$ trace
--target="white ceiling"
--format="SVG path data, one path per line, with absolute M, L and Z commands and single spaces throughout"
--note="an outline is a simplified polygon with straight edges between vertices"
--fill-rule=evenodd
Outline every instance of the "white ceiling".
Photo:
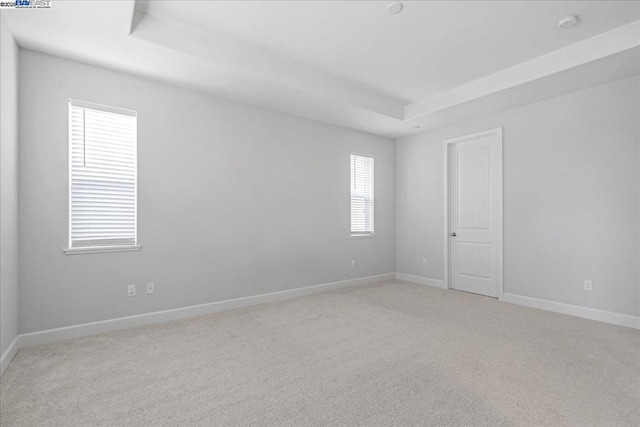
M 267 108 L 395 138 L 481 114 L 564 93 L 640 73 L 640 2 L 636 1 L 405 1 L 404 11 L 397 15 L 386 14 L 387 1 L 149 1 L 55 1 L 49 10 L 5 10 L 1 11 L 20 46 L 148 77 Z M 557 20 L 568 14 L 579 14 L 581 23 L 571 30 L 556 29 Z
M 150 1 L 145 6 L 145 13 L 151 16 L 184 23 L 214 35 L 256 47 L 274 57 L 285 58 L 410 103 L 606 31 L 639 19 L 639 2 L 611 1 L 406 1 L 403 11 L 397 15 L 389 15 L 386 10 L 387 1 L 226 1 L 194 2 L 186 8 L 183 1 Z M 556 25 L 561 16 L 579 14 L 582 24 L 569 31 L 557 30 Z

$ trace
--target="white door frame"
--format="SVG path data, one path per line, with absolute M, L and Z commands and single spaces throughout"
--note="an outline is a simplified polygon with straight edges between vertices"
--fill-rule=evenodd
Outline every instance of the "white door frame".
M 492 129 L 449 139 L 444 141 L 444 163 L 443 167 L 444 181 L 444 276 L 444 281 L 446 288 L 451 289 L 450 276 L 450 264 L 449 260 L 450 256 L 450 220 L 449 216 L 450 208 L 450 190 L 449 186 L 450 178 L 450 168 L 451 150 L 452 144 L 475 138 L 482 136 L 495 134 L 499 136 L 500 140 L 500 150 L 498 156 L 501 166 L 499 179 L 501 191 L 498 197 L 498 203 L 499 207 L 498 211 L 500 227 L 499 231 L 498 248 L 498 257 L 497 261 L 498 265 L 498 299 L 502 300 L 504 291 L 503 274 L 503 230 L 504 226 L 503 219 L 503 163 L 502 159 L 503 129 L 502 127 Z

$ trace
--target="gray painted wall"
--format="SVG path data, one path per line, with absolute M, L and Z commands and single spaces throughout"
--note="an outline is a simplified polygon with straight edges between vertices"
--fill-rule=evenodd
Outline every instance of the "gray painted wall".
M 127 75 L 21 49 L 20 158 L 20 329 L 23 333 L 395 271 L 436 279 L 443 279 L 443 240 L 442 140 L 504 125 L 505 292 L 634 315 L 639 315 L 640 208 L 639 79 L 632 78 L 515 109 L 398 141 L 396 147 L 387 139 L 271 112 Z M 138 110 L 139 116 L 139 238 L 144 250 L 138 252 L 64 256 L 67 239 L 67 98 L 74 98 Z M 5 174 L 15 173 L 16 138 L 4 121 L 16 120 L 4 102 L 13 102 L 4 89 L 11 76 L 3 67 L 3 193 L 2 348 L 18 327 L 4 319 L 16 317 L 17 280 L 4 278 L 18 272 L 16 254 L 3 249 L 13 241 L 5 239 L 5 219 L 15 216 L 16 203 L 5 205 L 5 187 L 15 201 L 15 184 L 6 185 Z M 376 239 L 349 239 L 348 156 L 351 151 L 376 156 Z M 126 297 L 126 284 L 138 284 L 138 297 Z M 156 282 L 156 295 L 145 296 L 144 283 Z M 594 280 L 594 291 L 582 291 L 583 279 Z M 2 64 L 7 68 L 6 52 L 4 36 Z M 349 267 L 351 258 L 358 260 L 356 268 Z
M 21 49 L 20 158 L 20 255 L 21 263 L 20 332 L 23 333 L 353 278 L 395 272 L 395 148 L 392 140 L 263 110 L 116 72 Z M 139 199 L 138 218 L 140 252 L 64 255 L 68 231 L 67 98 L 82 100 L 138 110 Z M 352 151 L 375 156 L 376 238 L 355 240 L 349 238 L 349 155 Z M 155 282 L 156 294 L 148 297 L 143 290 L 145 282 Z M 125 292 L 128 284 L 138 284 L 138 296 L 131 298 Z M 357 259 L 357 266 L 351 269 L 351 259 Z
M 0 175 L 0 354 L 4 354 L 18 333 L 18 173 L 18 48 L 1 14 L 0 15 Z
M 639 178 L 640 100 L 639 78 L 635 77 L 522 107 L 443 129 L 399 140 L 396 145 L 397 253 L 397 272 L 443 280 L 443 140 L 501 126 L 504 126 L 504 274 L 505 292 L 632 315 L 640 314 L 640 281 L 638 267 L 640 244 Z M 584 279 L 593 280 L 593 291 L 583 291 Z M 429 261 L 427 267 L 421 266 L 423 256 Z

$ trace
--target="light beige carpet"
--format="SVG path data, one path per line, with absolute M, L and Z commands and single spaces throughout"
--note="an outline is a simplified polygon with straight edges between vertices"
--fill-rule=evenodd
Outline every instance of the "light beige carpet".
M 296 426 L 521 425 L 640 426 L 640 331 L 513 305 L 483 297 L 400 282 L 395 282 L 347 289 L 181 321 L 111 333 L 21 350 L 1 380 L 1 426 L 247 426 L 251 425 Z

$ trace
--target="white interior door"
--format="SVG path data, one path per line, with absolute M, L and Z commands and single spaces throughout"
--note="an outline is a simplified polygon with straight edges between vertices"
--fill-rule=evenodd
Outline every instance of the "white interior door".
M 449 253 L 449 278 L 450 288 L 499 298 L 502 291 L 502 128 L 491 130 L 447 141 L 449 157 L 449 225 L 448 229 Z

